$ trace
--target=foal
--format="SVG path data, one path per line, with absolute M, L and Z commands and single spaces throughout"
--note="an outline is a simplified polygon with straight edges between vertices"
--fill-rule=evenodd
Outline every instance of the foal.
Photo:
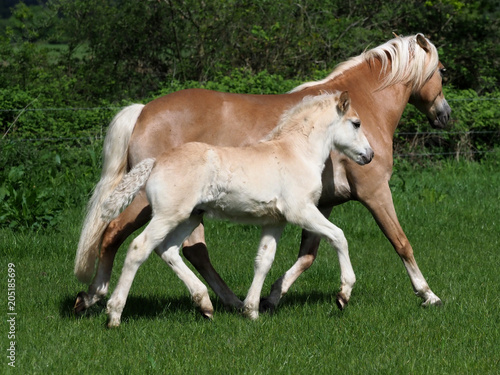
M 255 265 L 255 275 L 244 304 L 243 313 L 251 319 L 258 318 L 260 294 L 266 276 L 273 262 L 277 243 L 286 223 L 295 224 L 326 239 L 338 251 L 341 273 L 341 288 L 336 301 L 342 305 L 348 300 L 355 281 L 355 276 L 349 259 L 347 242 L 341 230 L 327 220 L 316 207 L 322 188 L 321 175 L 326 160 L 334 148 L 363 166 L 373 159 L 373 152 L 361 128 L 357 113 L 351 108 L 349 95 L 344 92 L 306 98 L 284 114 L 278 126 L 261 142 L 252 146 L 237 148 L 212 146 L 204 143 L 187 143 L 154 159 L 147 159 L 136 166 L 125 177 L 104 204 L 103 213 L 109 218 L 116 217 L 121 210 L 146 183 L 146 193 L 153 210 L 153 216 L 148 226 L 130 245 L 118 284 L 107 305 L 110 327 L 118 326 L 127 296 L 137 270 L 154 249 L 186 285 L 194 301 L 205 317 L 212 318 L 213 310 L 207 288 L 185 264 L 178 253 L 183 242 L 200 223 L 203 215 L 240 222 L 262 225 L 262 233 Z

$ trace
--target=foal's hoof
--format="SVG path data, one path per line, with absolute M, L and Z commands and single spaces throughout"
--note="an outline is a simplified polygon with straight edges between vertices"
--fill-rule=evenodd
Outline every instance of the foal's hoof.
M 116 328 L 120 326 L 120 318 L 109 318 L 107 324 L 107 328 L 111 328 L 110 329 Z
M 440 298 L 434 295 L 430 297 L 424 302 L 422 304 L 423 307 L 436 306 L 442 306 L 443 304 L 443 303 Z
M 87 307 L 87 302 L 89 299 L 89 297 L 87 293 L 82 291 L 83 292 L 78 293 L 75 304 L 73 308 L 73 310 L 76 315 L 80 315 L 84 313 L 86 311 Z
M 268 298 L 262 298 L 259 305 L 259 312 L 262 313 L 267 313 L 271 315 L 275 312 L 276 306 L 267 299 Z
M 208 320 L 213 320 L 213 309 L 212 311 L 204 310 L 206 311 L 199 309 L 201 310 L 199 310 L 203 318 L 207 319 Z
M 339 292 L 336 297 L 336 304 L 337 306 L 341 311 L 345 309 L 346 305 L 348 304 L 348 300 L 345 298 L 343 294 Z

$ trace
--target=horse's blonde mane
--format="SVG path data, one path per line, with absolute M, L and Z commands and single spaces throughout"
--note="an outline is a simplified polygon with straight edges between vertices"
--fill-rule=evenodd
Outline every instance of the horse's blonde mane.
M 409 37 L 398 37 L 370 50 L 366 51 L 359 55 L 339 64 L 330 75 L 323 79 L 318 81 L 307 82 L 291 90 L 290 93 L 301 91 L 308 88 L 324 84 L 343 74 L 348 70 L 353 68 L 365 62 L 369 63 L 375 59 L 378 59 L 382 65 L 381 75 L 387 73 L 379 89 L 381 89 L 399 83 L 407 84 L 411 86 L 412 92 L 418 91 L 430 78 L 437 68 L 439 60 L 437 49 L 431 42 L 427 40 L 429 48 L 429 54 L 417 44 L 417 34 Z M 430 60 L 426 61 L 428 55 Z
M 301 102 L 300 102 L 283 113 L 276 127 L 265 137 L 260 141 L 262 142 L 277 139 L 283 135 L 298 131 L 307 136 L 316 123 L 313 121 L 306 122 L 305 120 L 309 118 L 317 111 L 336 104 L 339 97 L 339 92 L 333 93 L 326 92 L 320 95 L 304 97 Z

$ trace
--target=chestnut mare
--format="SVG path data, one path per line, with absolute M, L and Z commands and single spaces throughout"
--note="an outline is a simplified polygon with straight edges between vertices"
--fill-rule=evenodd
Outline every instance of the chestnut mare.
M 104 144 L 104 163 L 101 177 L 90 200 L 77 251 L 75 263 L 75 275 L 81 282 L 89 282 L 93 276 L 97 257 L 98 263 L 97 271 L 87 293 L 79 292 L 74 308 L 76 313 L 82 312 L 107 294 L 114 257 L 119 247 L 128 236 L 151 219 L 151 209 L 145 194 L 139 193 L 128 207 L 116 218 L 109 223 L 101 219 L 102 203 L 118 184 L 127 171 L 146 158 L 154 158 L 165 151 L 191 141 L 198 141 L 221 146 L 243 146 L 257 142 L 274 128 L 283 112 L 300 101 L 306 96 L 335 91 L 349 91 L 352 104 L 359 114 L 366 135 L 376 155 L 369 165 L 361 167 L 339 153 L 333 151 L 323 171 L 323 189 L 318 207 L 327 218 L 333 207 L 349 200 L 356 200 L 366 206 L 400 257 L 408 273 L 415 293 L 422 298 L 424 306 L 442 303 L 430 289 L 415 260 L 412 248 L 397 219 L 388 182 L 391 176 L 393 161 L 393 136 L 406 104 L 411 103 L 427 116 L 433 126 L 442 127 L 448 122 L 451 110 L 442 93 L 442 74 L 445 68 L 440 64 L 436 47 L 422 35 L 418 34 L 410 37 L 398 37 L 341 64 L 324 80 L 302 84 L 289 93 L 280 95 L 248 95 L 223 93 L 199 89 L 182 90 L 156 99 L 145 105 L 132 105 L 122 110 L 111 123 Z M 205 243 L 203 225 L 201 224 L 184 243 L 183 253 L 207 282 L 225 305 L 241 308 L 242 303 L 223 281 L 211 265 Z M 273 309 L 299 275 L 311 266 L 317 254 L 320 238 L 303 230 L 299 255 L 295 264 L 273 284 L 269 297 L 261 304 L 261 308 Z
M 322 172 L 332 150 L 340 151 L 360 165 L 371 163 L 373 152 L 363 132 L 358 115 L 351 107 L 348 92 L 305 97 L 303 101 L 284 113 L 278 126 L 261 142 L 245 147 L 221 147 L 198 142 L 189 142 L 153 158 L 144 159 L 128 173 L 103 204 L 103 217 L 114 218 L 132 199 L 143 186 L 153 211 L 151 221 L 144 230 L 130 245 L 118 283 L 107 305 L 108 327 L 118 326 L 134 278 L 138 269 L 154 250 L 168 264 L 187 287 L 194 302 L 205 317 L 212 318 L 214 310 L 206 287 L 186 265 L 178 254 L 183 242 L 200 223 L 204 215 L 245 223 L 253 223 L 262 226 L 261 239 L 255 263 L 255 274 L 243 306 L 243 313 L 251 319 L 258 319 L 261 290 L 274 259 L 278 241 L 287 222 L 297 225 L 325 238 L 338 253 L 341 272 L 341 286 L 338 298 L 348 301 L 355 279 L 348 253 L 347 241 L 342 231 L 321 214 L 317 206 L 322 190 Z

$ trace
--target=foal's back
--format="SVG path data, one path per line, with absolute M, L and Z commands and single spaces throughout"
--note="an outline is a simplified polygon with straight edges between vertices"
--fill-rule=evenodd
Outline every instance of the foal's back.
M 286 142 L 268 141 L 245 147 L 219 147 L 197 142 L 186 143 L 171 151 L 161 154 L 149 179 L 147 187 L 148 197 L 156 211 L 171 211 L 178 212 L 183 216 L 190 215 L 193 211 L 203 213 L 213 217 L 241 222 L 262 224 L 284 220 L 284 206 L 289 194 L 301 195 L 301 192 L 315 190 L 318 198 L 321 190 L 320 171 L 313 172 L 299 155 L 292 153 Z

